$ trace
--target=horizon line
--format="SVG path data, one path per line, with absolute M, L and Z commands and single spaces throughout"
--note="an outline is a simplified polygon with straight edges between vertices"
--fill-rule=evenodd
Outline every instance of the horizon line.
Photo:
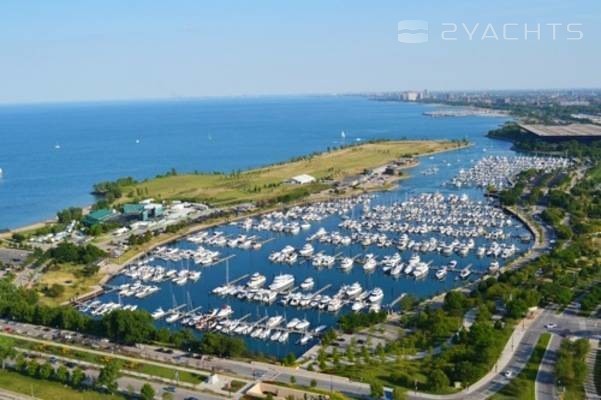
M 582 90 L 601 90 L 601 87 L 589 86 L 574 86 L 572 87 L 518 88 L 462 89 L 394 89 L 339 92 L 310 92 L 302 93 L 244 94 L 216 95 L 180 96 L 151 97 L 113 98 L 85 99 L 25 101 L 15 102 L 4 102 L 0 101 L 0 107 L 33 106 L 56 105 L 83 104 L 135 103 L 152 102 L 191 101 L 200 100 L 223 99 L 257 98 L 298 97 L 325 97 L 348 96 L 365 96 L 383 94 L 410 92 L 420 92 L 427 91 L 430 93 L 467 93 L 490 92 L 531 92 Z

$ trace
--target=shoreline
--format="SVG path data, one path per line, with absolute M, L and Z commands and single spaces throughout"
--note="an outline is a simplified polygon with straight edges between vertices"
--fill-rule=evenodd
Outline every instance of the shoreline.
M 235 221 L 294 206 L 314 203 L 318 201 L 326 201 L 329 197 L 333 197 L 337 199 L 352 197 L 364 193 L 382 192 L 393 189 L 399 182 L 410 178 L 411 174 L 402 176 L 396 176 L 391 179 L 390 185 L 381 186 L 359 190 L 355 190 L 350 193 L 330 196 L 326 195 L 322 198 L 318 198 L 324 195 L 324 192 L 315 193 L 310 195 L 306 198 L 291 203 L 275 205 L 271 207 L 264 208 L 233 217 L 222 217 L 218 220 L 206 223 L 192 224 L 188 226 L 183 230 L 150 245 L 149 247 L 137 252 L 120 263 L 106 264 L 101 266 L 101 270 L 106 265 L 108 269 L 100 280 L 97 287 L 90 291 L 67 301 L 61 304 L 75 304 L 101 295 L 104 290 L 102 286 L 116 276 L 130 263 L 145 255 L 157 247 L 177 241 L 184 237 L 199 231 Z M 415 156 L 416 162 L 409 166 L 403 167 L 402 170 L 410 170 L 420 165 L 422 157 L 427 157 L 438 154 L 465 149 L 474 146 L 470 141 L 469 143 L 450 148 L 433 151 Z M 326 192 L 332 189 L 327 189 Z

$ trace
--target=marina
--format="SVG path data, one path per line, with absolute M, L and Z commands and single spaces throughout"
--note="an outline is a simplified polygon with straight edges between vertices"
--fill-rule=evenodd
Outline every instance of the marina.
M 462 285 L 488 274 L 493 275 L 502 271 L 503 265 L 526 251 L 531 243 L 523 239 L 531 234 L 518 220 L 496 205 L 477 187 L 456 188 L 448 184 L 462 167 L 458 162 L 455 168 L 440 168 L 436 174 L 421 174 L 450 163 L 449 154 L 424 158 L 408 180 L 396 190 L 295 206 L 203 230 L 156 249 L 109 282 L 111 289 L 95 300 L 96 306 L 83 305 L 94 315 L 114 309 L 134 306 L 151 312 L 157 324 L 172 329 L 190 328 L 201 334 L 208 331 L 243 337 L 252 350 L 281 357 L 293 351 L 298 356 L 344 313 L 367 312 L 394 309 L 404 296 L 428 297 Z M 190 279 L 193 272 L 201 273 L 197 280 Z M 157 290 L 149 295 L 137 296 L 148 290 Z
M 572 163 L 569 159 L 562 157 L 515 156 L 488 156 L 481 159 L 472 167 L 468 169 L 461 169 L 456 177 L 452 179 L 452 184 L 457 187 L 468 186 L 476 186 L 481 188 L 494 187 L 500 191 L 510 186 L 513 179 L 521 172 L 532 169 L 544 173 L 559 169 L 567 169 Z

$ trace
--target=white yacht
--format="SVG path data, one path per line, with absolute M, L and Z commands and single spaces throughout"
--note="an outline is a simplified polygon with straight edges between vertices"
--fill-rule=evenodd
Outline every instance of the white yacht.
M 366 256 L 366 260 L 363 266 L 364 271 L 368 272 L 372 272 L 376 270 L 377 262 L 375 256 L 372 254 L 367 254 Z
M 293 319 L 289 321 L 286 325 L 286 328 L 291 329 L 293 329 L 297 327 L 297 326 L 301 321 L 297 318 L 293 318 Z
M 159 307 L 151 314 L 152 318 L 156 320 L 163 318 L 166 314 L 166 312 L 160 307 Z
M 343 271 L 347 271 L 351 269 L 352 269 L 353 265 L 354 262 L 352 258 L 348 257 L 344 257 L 341 262 L 340 267 Z
M 266 281 L 266 276 L 262 275 L 257 272 L 256 272 L 252 274 L 247 283 L 247 287 L 248 287 L 252 289 L 256 289 L 260 288 L 264 285 Z
M 301 345 L 305 345 L 309 343 L 313 338 L 313 336 L 309 334 L 305 334 L 299 341 L 300 346 Z
M 225 305 L 219 310 L 216 316 L 218 318 L 226 318 L 233 314 L 233 310 L 230 305 Z
M 287 341 L 289 336 L 289 333 L 284 331 L 285 332 L 282 332 L 278 340 L 281 343 L 283 343 Z
M 343 305 L 342 301 L 338 298 L 337 297 L 332 299 L 331 299 L 327 305 L 327 310 L 331 312 L 335 312 L 341 309 Z
M 308 257 L 312 256 L 314 252 L 314 248 L 310 243 L 306 243 L 299 251 L 299 254 L 304 257 Z
M 314 287 L 315 283 L 313 278 L 311 277 L 307 277 L 300 285 L 301 289 L 305 290 L 306 291 L 310 290 Z
M 308 320 L 304 319 L 300 321 L 299 322 L 296 326 L 296 329 L 300 330 L 304 330 L 310 327 L 310 323 Z
M 183 317 L 183 314 L 179 312 L 175 312 L 171 314 L 164 320 L 168 323 L 173 323 L 177 321 Z
M 414 271 L 413 269 L 413 274 L 416 279 L 419 279 L 424 277 L 428 275 L 429 269 L 429 268 L 428 264 L 420 262 L 416 265 Z
M 373 289 L 371 293 L 368 298 L 369 302 L 372 303 L 378 303 L 382 301 L 384 294 L 381 288 L 377 287 L 378 288 Z
M 282 316 L 278 315 L 276 316 L 270 317 L 265 324 L 267 328 L 274 328 L 280 325 L 284 320 L 284 319 Z
M 488 268 L 488 271 L 491 273 L 495 273 L 499 271 L 500 267 L 500 265 L 498 261 L 497 260 L 493 260 L 490 264 Z
M 466 279 L 470 276 L 472 271 L 471 271 L 469 267 L 470 266 L 466 267 L 461 270 L 459 275 L 461 279 Z
M 356 301 L 352 304 L 351 308 L 353 312 L 358 312 L 360 311 L 368 305 L 362 301 Z
M 283 291 L 290 288 L 294 285 L 295 279 L 293 275 L 287 274 L 282 274 L 275 276 L 273 282 L 269 285 L 269 289 L 273 291 L 278 292 Z
M 447 266 L 443 266 L 443 267 L 436 271 L 435 275 L 438 280 L 444 280 L 448 274 L 448 268 Z
M 345 288 L 345 295 L 350 298 L 354 298 L 361 294 L 362 290 L 362 289 L 361 285 L 357 282 L 355 282 Z
M 282 333 L 282 331 L 277 330 L 271 335 L 270 340 L 273 341 L 278 341 Z

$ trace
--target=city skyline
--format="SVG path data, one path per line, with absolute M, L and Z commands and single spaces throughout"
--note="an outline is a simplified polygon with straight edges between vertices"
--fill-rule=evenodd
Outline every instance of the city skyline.
M 601 36 L 595 22 L 601 14 L 601 4 L 586 0 L 571 3 L 509 0 L 491 5 L 464 0 L 451 6 L 440 1 L 423 4 L 401 4 L 387 1 L 366 9 L 359 2 L 297 5 L 270 3 L 251 6 L 235 1 L 206 6 L 183 0 L 169 5 L 153 2 L 121 4 L 111 1 L 95 6 L 81 6 L 67 1 L 36 5 L 9 1 L 0 6 L 6 21 L 0 41 L 4 53 L 0 73 L 4 82 L 0 103 L 20 103 L 122 100 L 314 94 L 337 94 L 407 90 L 458 91 L 489 90 L 599 88 L 601 83 L 595 68 L 601 60 L 595 46 Z M 399 42 L 399 21 L 424 20 L 429 23 L 429 39 L 427 43 L 411 44 Z M 581 36 L 570 31 L 582 31 Z

